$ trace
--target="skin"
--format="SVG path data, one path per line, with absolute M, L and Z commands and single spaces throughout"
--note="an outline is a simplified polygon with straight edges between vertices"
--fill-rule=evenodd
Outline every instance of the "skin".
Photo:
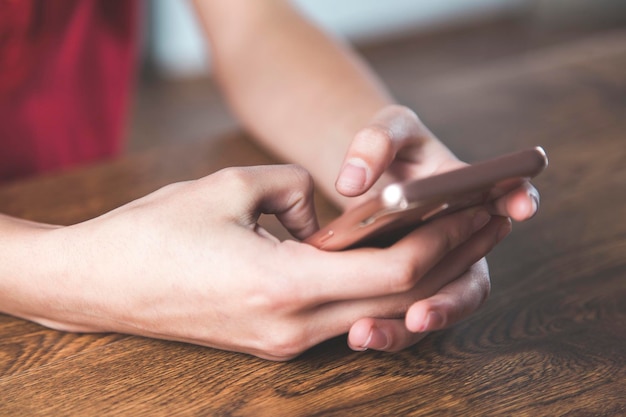
M 395 103 L 378 80 L 346 46 L 329 38 L 301 17 L 285 0 L 197 0 L 194 4 L 209 41 L 214 62 L 214 75 L 232 108 L 250 133 L 277 155 L 298 165 L 230 168 L 198 180 L 173 184 L 110 212 L 80 224 L 62 227 L 29 222 L 0 215 L 0 310 L 58 330 L 81 332 L 119 332 L 187 342 L 254 355 L 273 360 L 288 360 L 324 340 L 347 332 L 349 345 L 356 350 L 399 351 L 421 340 L 429 332 L 455 324 L 478 309 L 489 294 L 490 280 L 484 256 L 511 231 L 511 219 L 526 220 L 536 213 L 538 193 L 528 182 L 487 207 L 473 208 L 441 218 L 421 227 L 387 249 L 365 248 L 337 253 L 325 252 L 299 242 L 318 229 L 312 201 L 313 182 L 341 207 L 348 208 L 390 181 L 428 176 L 464 165 L 421 122 L 413 111 Z M 256 223 L 260 213 L 274 214 L 297 239 L 281 242 Z

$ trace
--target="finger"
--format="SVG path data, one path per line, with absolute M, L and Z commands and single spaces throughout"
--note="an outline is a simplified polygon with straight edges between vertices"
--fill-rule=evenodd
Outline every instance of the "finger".
M 449 283 L 434 295 L 430 297 L 416 302 L 408 309 L 405 319 L 406 327 L 409 331 L 423 333 L 438 330 L 451 325 L 465 318 L 477 310 L 488 297 L 490 290 L 490 283 L 487 265 L 484 260 L 476 264 L 459 278 Z
M 390 106 L 377 113 L 371 123 L 356 134 L 349 148 L 345 158 L 338 178 L 336 182 L 336 189 L 342 194 L 348 196 L 357 196 L 368 190 L 381 175 L 393 160 L 400 149 L 410 143 L 418 144 L 427 131 L 415 113 L 404 106 Z
M 348 334 L 348 344 L 352 350 L 361 351 L 368 349 L 391 352 L 399 351 L 415 344 L 422 340 L 428 333 L 415 333 L 410 331 L 405 327 L 404 320 L 400 319 L 383 319 L 365 318 L 358 321 L 352 325 Z
M 422 226 L 387 249 L 365 248 L 339 252 L 326 252 L 311 248 L 310 257 L 300 256 L 297 261 L 302 270 L 316 272 L 316 279 L 309 282 L 309 297 L 316 302 L 323 302 L 384 296 L 409 291 L 434 266 L 449 253 L 489 222 L 491 216 L 482 208 L 472 208 L 446 216 Z M 320 266 L 323 266 L 324 273 L 319 276 Z M 313 288 L 313 282 L 318 284 Z
M 486 226 L 476 233 L 450 253 L 427 273 L 420 282 L 418 286 L 418 298 L 424 298 L 429 297 L 435 294 L 442 288 L 459 277 L 463 275 L 482 259 L 503 239 L 511 232 L 511 222 L 507 217 L 494 216 Z
M 415 297 L 432 297 L 453 281 L 466 272 L 471 271 L 473 280 L 483 281 L 488 280 L 485 284 L 488 292 L 489 284 L 489 277 L 483 257 L 510 231 L 510 223 L 507 218 L 496 217 L 448 256 L 427 274 L 420 282 L 413 292 Z M 439 312 L 436 308 L 431 311 L 421 311 L 422 316 L 416 319 L 425 327 L 417 332 L 415 327 L 410 329 L 404 324 L 407 320 L 372 318 L 362 319 L 356 322 L 351 328 L 348 340 L 349 345 L 355 350 L 371 349 L 389 351 L 401 350 L 416 343 L 426 336 L 427 332 L 434 330 L 446 323 L 453 324 L 456 316 L 445 311 Z M 407 301 L 398 300 L 397 304 L 401 305 Z M 393 315 L 398 314 L 393 309 L 389 311 Z M 481 264 L 475 265 L 482 258 Z M 455 307 L 462 310 L 462 306 Z M 483 293 L 484 299 L 488 296 Z M 393 298 L 388 299 L 393 302 Z
M 226 186 L 231 188 L 234 194 L 233 199 L 242 202 L 238 217 L 248 226 L 255 226 L 259 213 L 274 214 L 278 219 L 292 235 L 303 240 L 319 228 L 313 202 L 313 182 L 309 173 L 304 169 L 295 165 L 281 165 L 279 166 L 261 166 L 233 168 L 221 171 L 221 175 L 225 176 Z
M 491 204 L 491 210 L 493 214 L 509 217 L 517 221 L 523 221 L 532 218 L 537 212 L 539 207 L 540 197 L 537 189 L 528 182 L 524 182 L 522 185 L 495 200 Z
M 262 212 L 268 214 L 275 214 L 278 219 L 293 236 L 299 239 L 304 239 L 319 229 L 314 204 L 314 186 L 312 177 L 305 169 L 296 165 L 286 165 L 277 170 L 272 170 L 272 174 L 266 183 L 266 187 L 260 201 L 259 207 Z

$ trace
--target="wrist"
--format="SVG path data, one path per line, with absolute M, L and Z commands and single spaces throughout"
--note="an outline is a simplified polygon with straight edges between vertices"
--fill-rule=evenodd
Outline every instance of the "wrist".
M 65 306 L 65 297 L 67 297 L 67 287 L 63 281 L 65 274 L 69 248 L 59 235 L 65 227 L 27 221 L 0 215 L 0 312 L 39 323 L 48 327 L 65 330 L 63 320 L 57 320 Z

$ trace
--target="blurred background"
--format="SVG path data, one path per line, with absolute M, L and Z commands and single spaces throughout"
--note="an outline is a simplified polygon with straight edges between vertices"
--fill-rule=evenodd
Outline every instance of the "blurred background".
M 602 53 L 603 49 L 620 47 L 624 37 L 616 39 L 610 35 L 626 28 L 626 0 L 446 0 L 440 1 L 410 0 L 291 0 L 308 16 L 329 32 L 352 43 L 387 84 L 400 102 L 414 108 L 439 135 L 445 134 L 445 101 L 432 99 L 454 94 L 454 90 L 485 77 L 497 76 L 499 67 L 510 65 L 549 66 L 552 59 L 578 59 L 582 57 L 568 56 L 568 46 L 582 42 L 589 42 L 589 54 Z M 129 131 L 129 151 L 142 150 L 159 143 L 204 139 L 219 133 L 237 128 L 237 123 L 224 104 L 211 78 L 211 57 L 189 3 L 178 0 L 152 0 L 147 3 L 145 28 L 144 63 L 138 82 Z

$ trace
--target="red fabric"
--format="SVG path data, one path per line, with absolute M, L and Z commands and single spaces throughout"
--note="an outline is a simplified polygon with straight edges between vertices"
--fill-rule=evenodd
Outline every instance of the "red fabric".
M 47 172 L 79 163 L 89 162 L 116 155 L 121 148 L 128 98 L 134 71 L 138 31 L 138 2 L 133 0 L 0 0 L 0 180 Z

